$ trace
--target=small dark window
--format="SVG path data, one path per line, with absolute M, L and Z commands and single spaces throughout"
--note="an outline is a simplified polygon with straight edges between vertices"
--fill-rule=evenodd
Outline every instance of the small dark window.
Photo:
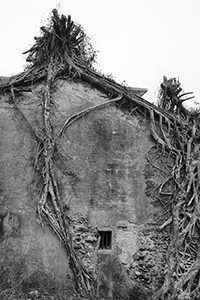
M 99 249 L 111 249 L 112 236 L 112 232 L 110 231 L 100 231 L 98 232 L 100 236 L 100 242 Z

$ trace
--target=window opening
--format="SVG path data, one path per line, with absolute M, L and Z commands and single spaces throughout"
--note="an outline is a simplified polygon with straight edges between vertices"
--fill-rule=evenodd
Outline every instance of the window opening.
M 100 242 L 99 249 L 111 249 L 112 236 L 112 232 L 110 231 L 100 231 L 98 232 L 100 236 Z

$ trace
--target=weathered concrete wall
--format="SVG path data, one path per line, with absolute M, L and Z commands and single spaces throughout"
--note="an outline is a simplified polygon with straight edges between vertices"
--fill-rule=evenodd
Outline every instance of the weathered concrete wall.
M 139 115 L 132 116 L 114 107 L 110 106 L 93 111 L 73 123 L 64 133 L 58 149 L 66 158 L 64 164 L 57 154 L 55 161 L 55 167 L 62 200 L 67 214 L 71 221 L 71 232 L 73 236 L 74 247 L 85 265 L 97 278 L 99 294 L 107 299 L 145 299 L 145 293 L 142 289 L 158 285 L 157 279 L 160 275 L 163 260 L 164 242 L 158 242 L 158 233 L 148 225 L 153 219 L 153 214 L 157 211 L 150 196 L 154 186 L 162 180 L 161 175 L 153 169 L 146 160 L 146 156 L 153 143 L 150 136 L 149 122 Z M 19 112 L 15 111 L 9 97 L 1 97 L 0 120 L 0 128 L 1 140 L 0 144 L 1 186 L 1 204 L 0 243 L 1 251 L 0 258 L 2 274 L 11 278 L 15 283 L 22 279 L 24 288 L 29 287 L 37 288 L 38 281 L 43 282 L 49 292 L 53 289 L 66 294 L 67 290 L 73 289 L 73 279 L 68 263 L 68 258 L 58 239 L 46 225 L 43 229 L 35 220 L 35 212 L 40 191 L 36 190 L 33 180 L 34 176 L 33 165 L 36 146 L 31 129 Z M 56 85 L 53 97 L 54 102 L 52 118 L 55 135 L 69 116 L 88 107 L 108 100 L 104 95 L 86 85 L 59 80 Z M 23 93 L 17 98 L 19 102 L 18 107 L 22 111 L 33 128 L 39 133 L 42 129 L 41 85 L 34 87 L 33 93 Z M 97 231 L 112 230 L 112 242 L 111 249 L 100 250 Z M 7 287 L 4 280 L 3 289 Z M 12 282 L 8 282 L 8 286 L 12 286 Z M 10 273 L 6 272 L 9 268 Z

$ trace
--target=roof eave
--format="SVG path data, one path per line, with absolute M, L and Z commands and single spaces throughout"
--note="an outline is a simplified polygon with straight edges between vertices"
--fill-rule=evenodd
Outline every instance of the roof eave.
M 141 97 L 148 91 L 146 88 L 139 88 L 131 87 L 132 92 L 137 95 Z

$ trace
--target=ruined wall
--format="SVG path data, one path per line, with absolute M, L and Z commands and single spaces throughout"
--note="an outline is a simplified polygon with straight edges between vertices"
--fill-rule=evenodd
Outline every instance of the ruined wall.
M 152 201 L 151 194 L 154 188 L 161 180 L 163 175 L 150 165 L 146 158 L 149 150 L 154 144 L 150 137 L 149 122 L 139 114 L 131 115 L 112 106 L 108 106 L 91 112 L 75 122 L 67 129 L 58 143 L 57 152 L 55 156 L 55 168 L 61 196 L 65 210 L 66 217 L 69 221 L 75 249 L 86 267 L 96 277 L 99 295 L 108 299 L 144 299 L 149 288 L 154 288 L 158 286 L 163 270 L 163 259 L 165 251 L 165 242 L 163 236 L 155 230 L 154 217 L 159 210 Z M 57 291 L 66 296 L 66 290 L 73 295 L 73 277 L 68 264 L 68 258 L 58 239 L 47 225 L 42 226 L 36 222 L 36 211 L 39 192 L 37 182 L 38 178 L 34 174 L 34 162 L 36 150 L 36 145 L 31 127 L 38 133 L 42 130 L 42 110 L 40 96 L 42 89 L 42 85 L 33 87 L 33 92 L 22 93 L 17 96 L 18 107 L 26 117 L 29 124 L 24 119 L 20 112 L 15 109 L 9 95 L 1 97 L 0 118 L 0 160 L 1 170 L 0 179 L 1 183 L 0 214 L 0 252 L 2 291 L 20 282 L 22 290 L 41 287 L 49 293 Z M 99 104 L 108 100 L 103 94 L 87 85 L 59 80 L 54 88 L 52 121 L 55 135 L 66 120 L 71 115 L 92 105 Z M 99 238 L 98 231 L 112 231 L 111 249 L 99 249 Z

